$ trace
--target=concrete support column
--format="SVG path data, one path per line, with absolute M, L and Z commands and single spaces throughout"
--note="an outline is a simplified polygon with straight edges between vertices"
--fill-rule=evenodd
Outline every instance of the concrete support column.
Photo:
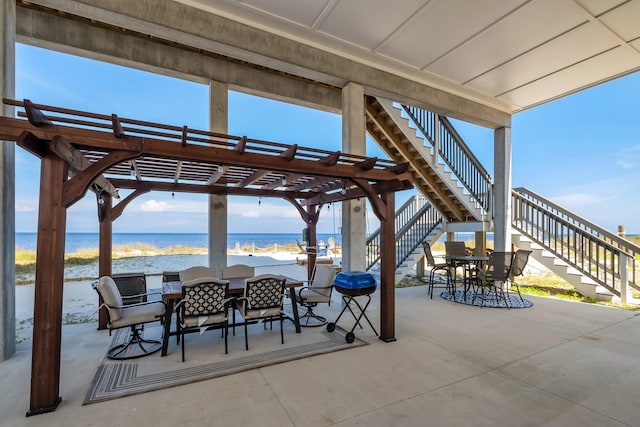
M 507 127 L 495 129 L 494 136 L 494 246 L 495 251 L 511 251 L 511 216 L 512 158 L 511 129 Z
M 218 275 L 222 272 L 222 268 L 227 265 L 227 199 L 226 195 L 209 195 L 209 225 L 208 229 L 209 247 L 209 266 L 215 268 Z M 209 83 L 210 113 L 210 130 L 213 132 L 228 134 L 228 84 L 212 81 Z
M 482 231 L 478 231 L 480 232 L 475 232 L 474 236 L 475 238 L 474 255 L 481 256 L 486 256 L 486 232 Z
M 15 353 L 15 233 L 15 143 L 2 141 L 0 145 L 0 207 L 2 227 L 0 231 L 0 361 L 6 360 Z M 0 0 L 0 46 L 2 50 L 0 54 L 0 98 L 15 98 L 15 30 L 16 2 L 12 0 Z M 2 105 L 2 115 L 14 117 L 14 108 Z
M 365 198 L 358 200 L 344 201 L 342 207 L 342 270 L 347 271 L 364 271 L 366 266 L 365 254 L 366 234 L 366 207 Z M 366 155 L 366 142 L 365 138 L 366 132 L 364 90 L 364 86 L 349 82 L 342 90 L 342 152 L 361 155 Z

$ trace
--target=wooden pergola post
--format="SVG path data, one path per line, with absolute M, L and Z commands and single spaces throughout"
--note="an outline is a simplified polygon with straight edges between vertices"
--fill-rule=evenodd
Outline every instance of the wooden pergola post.
M 112 275 L 112 226 L 113 222 L 112 215 L 112 198 L 110 194 L 106 193 L 102 193 L 97 196 L 99 227 L 99 277 Z M 106 329 L 108 320 L 106 311 L 98 309 L 98 329 Z M 104 302 L 98 294 L 99 306 Z
M 38 216 L 37 253 L 36 264 L 31 381 L 30 409 L 27 416 L 54 411 L 61 400 L 59 392 L 61 341 L 64 265 L 66 218 L 66 208 L 63 203 L 63 187 L 68 175 L 68 164 L 55 154 L 51 153 L 42 157 L 39 212 Z
M 318 252 L 317 243 L 317 224 L 319 217 L 317 206 L 307 206 L 308 214 L 308 218 L 306 222 L 309 230 L 309 240 L 307 250 L 307 266 L 308 280 L 312 280 Z
M 384 218 L 381 218 L 380 233 L 380 269 L 381 274 L 380 299 L 380 339 L 386 342 L 396 341 L 395 334 L 395 268 L 396 262 L 395 225 L 395 196 L 393 192 L 384 192 L 381 196 L 385 209 L 386 214 Z

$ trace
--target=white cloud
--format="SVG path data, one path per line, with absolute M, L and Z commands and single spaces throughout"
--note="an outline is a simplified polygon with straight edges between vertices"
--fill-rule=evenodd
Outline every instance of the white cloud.
M 251 210 L 249 211 L 245 211 L 241 213 L 242 218 L 243 217 L 254 218 L 258 218 L 261 216 L 259 212 L 255 210 Z
M 633 169 L 636 165 L 637 162 L 633 161 L 635 160 L 628 159 L 621 159 L 616 162 L 616 163 L 620 168 L 625 169 Z
M 145 202 L 141 205 L 140 210 L 147 212 L 165 212 L 170 210 L 170 207 L 168 203 L 163 201 L 157 201 L 152 199 Z
M 640 153 L 640 145 L 636 145 L 623 150 L 618 152 L 617 155 L 620 158 L 615 162 L 620 168 L 625 169 L 632 169 L 636 167 L 638 163 L 636 159 Z
M 562 196 L 556 196 L 552 198 L 554 202 L 561 206 L 565 206 L 571 208 L 586 206 L 597 204 L 602 202 L 604 199 L 594 194 L 579 193 L 575 193 Z

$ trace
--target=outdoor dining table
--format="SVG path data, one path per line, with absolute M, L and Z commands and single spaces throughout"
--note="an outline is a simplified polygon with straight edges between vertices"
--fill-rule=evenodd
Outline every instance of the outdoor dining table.
M 182 297 L 182 281 L 168 281 L 162 283 L 162 298 L 166 305 L 164 324 L 163 339 L 161 355 L 163 357 L 167 355 L 169 336 L 172 334 L 170 330 L 173 311 L 175 305 Z M 286 277 L 285 288 L 289 290 L 289 294 L 292 302 L 293 319 L 287 317 L 294 322 L 296 333 L 301 333 L 297 304 L 295 302 L 295 289 L 304 285 L 303 281 L 298 280 Z M 224 279 L 229 281 L 229 295 L 232 297 L 243 297 L 245 281 L 248 278 L 238 278 Z
M 456 289 L 457 281 L 455 273 L 458 267 L 463 267 L 463 282 L 465 296 L 468 290 L 469 282 L 467 275 L 467 273 L 470 267 L 473 266 L 477 268 L 481 268 L 484 262 L 488 261 L 489 257 L 488 256 L 468 255 L 452 255 L 447 257 L 447 261 L 451 266 L 454 270 L 453 279 L 453 284 L 454 294 Z

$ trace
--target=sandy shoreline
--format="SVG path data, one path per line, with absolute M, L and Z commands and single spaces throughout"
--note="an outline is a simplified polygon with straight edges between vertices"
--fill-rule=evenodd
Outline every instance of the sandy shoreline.
M 79 280 L 79 278 L 97 278 L 98 268 L 97 264 L 74 267 L 65 269 L 65 280 L 63 294 L 63 323 L 80 323 L 97 321 L 97 295 L 90 285 L 94 279 L 86 280 Z M 160 289 L 163 271 L 178 271 L 192 266 L 208 264 L 208 254 L 180 254 L 173 255 L 142 256 L 114 259 L 112 269 L 114 274 L 129 272 L 145 272 L 148 289 Z M 297 259 L 307 258 L 299 253 L 278 252 L 269 254 L 253 255 L 228 255 L 228 265 L 237 264 L 246 264 L 256 267 L 256 274 L 264 274 L 269 273 L 280 274 L 299 279 L 306 279 L 306 267 L 298 264 Z M 16 342 L 31 339 L 32 335 L 34 296 L 34 283 L 16 286 Z M 28 276 L 20 279 L 29 280 Z M 333 261 L 339 263 L 340 259 Z

